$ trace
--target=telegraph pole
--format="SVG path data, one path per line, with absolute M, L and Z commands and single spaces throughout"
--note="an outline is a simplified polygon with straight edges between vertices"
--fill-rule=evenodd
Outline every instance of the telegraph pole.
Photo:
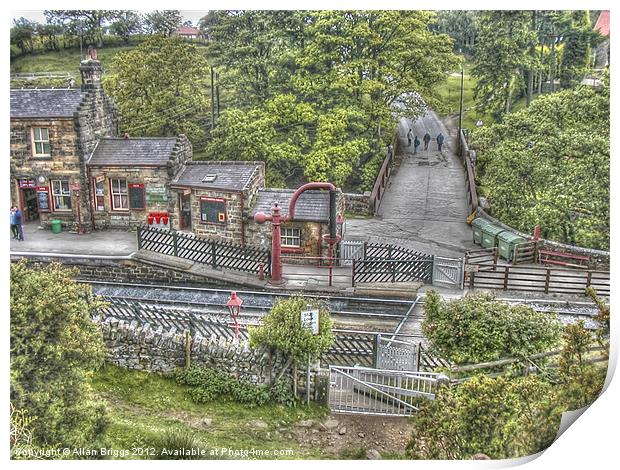
M 459 150 L 461 146 L 462 119 L 463 111 L 464 89 L 464 69 L 462 65 L 461 76 L 460 101 L 459 117 L 458 134 Z

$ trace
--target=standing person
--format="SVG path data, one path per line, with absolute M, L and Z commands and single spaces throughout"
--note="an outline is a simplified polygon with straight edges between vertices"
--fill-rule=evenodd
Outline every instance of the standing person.
M 420 141 L 416 134 L 414 141 L 414 155 L 417 154 L 418 149 L 420 145 Z
M 438 149 L 441 153 L 444 141 L 444 137 L 442 133 L 440 132 L 437 137 L 436 139 L 437 141 Z
M 14 239 L 18 239 L 19 234 L 17 226 L 15 222 L 15 217 L 16 207 L 12 206 L 10 210 L 10 220 L 11 232 Z
M 22 212 L 18 209 L 20 208 L 15 208 L 15 223 L 17 231 L 19 241 L 23 241 L 24 239 L 22 225 Z
M 424 135 L 423 139 L 424 143 L 424 150 L 427 151 L 431 138 L 430 134 L 428 132 Z
M 411 146 L 412 140 L 412 129 L 409 129 L 408 133 L 407 134 L 408 142 L 408 146 Z

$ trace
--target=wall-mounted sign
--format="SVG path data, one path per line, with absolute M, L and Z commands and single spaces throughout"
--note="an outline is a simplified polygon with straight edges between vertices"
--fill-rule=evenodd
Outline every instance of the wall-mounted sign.
M 201 222 L 209 223 L 226 224 L 226 200 L 222 198 L 216 198 L 204 196 L 200 196 L 200 208 Z
M 311 331 L 313 335 L 318 335 L 319 331 L 319 309 L 308 309 L 310 310 L 300 311 L 300 319 L 302 327 Z
M 18 186 L 21 188 L 31 188 L 35 187 L 35 180 L 32 178 L 28 178 L 24 179 L 18 179 Z
M 105 181 L 105 177 L 104 175 L 100 175 L 95 177 L 95 183 L 101 183 Z
M 184 195 L 182 196 L 190 196 L 192 191 L 190 188 L 185 188 L 187 189 L 184 189 L 182 194 Z
M 154 186 L 150 185 L 146 187 L 146 190 L 147 194 L 166 194 L 167 191 L 165 186 Z
M 35 189 L 37 193 L 37 204 L 39 212 L 50 212 L 50 204 L 48 187 L 36 187 Z

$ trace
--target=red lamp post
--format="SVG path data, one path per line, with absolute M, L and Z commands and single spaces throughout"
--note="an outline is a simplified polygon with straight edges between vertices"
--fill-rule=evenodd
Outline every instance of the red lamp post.
M 239 332 L 238 318 L 243 300 L 237 296 L 236 292 L 232 291 L 230 296 L 226 305 L 227 306 L 232 317 L 234 322 L 235 332 L 235 338 L 238 338 Z

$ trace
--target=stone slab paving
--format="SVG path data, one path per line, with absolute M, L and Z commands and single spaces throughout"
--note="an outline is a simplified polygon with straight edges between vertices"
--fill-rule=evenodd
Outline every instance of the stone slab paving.
M 351 218 L 346 221 L 345 230 L 346 239 L 396 244 L 431 254 L 449 257 L 461 257 L 466 250 L 474 248 L 471 227 L 465 222 L 468 215 L 465 185 L 464 170 L 456 154 L 456 135 L 451 135 L 433 111 L 429 111 L 414 122 L 405 118 L 401 119 L 398 130 L 405 157 L 400 166 L 394 170 L 376 217 L 363 219 Z M 415 156 L 413 146 L 407 147 L 407 132 L 410 127 L 421 142 L 425 132 L 433 137 L 428 150 L 423 151 L 423 142 Z M 442 152 L 438 151 L 435 139 L 440 131 L 446 137 Z
M 114 256 L 129 255 L 137 250 L 137 240 L 135 232 L 117 231 L 110 230 L 94 232 L 82 235 L 64 231 L 57 234 L 45 229 L 39 229 L 37 223 L 30 223 L 23 226 L 24 236 L 24 241 L 20 241 L 10 238 L 10 252 L 52 253 L 92 255 Z M 9 238 L 10 233 L 6 233 Z

